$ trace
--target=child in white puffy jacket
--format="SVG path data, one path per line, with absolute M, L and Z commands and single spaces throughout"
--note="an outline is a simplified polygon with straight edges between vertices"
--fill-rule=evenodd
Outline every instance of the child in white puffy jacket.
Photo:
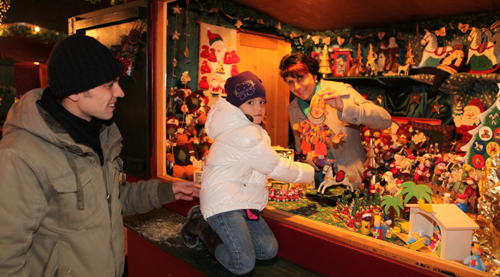
M 314 178 L 314 169 L 309 165 L 291 161 L 278 155 L 270 145 L 270 139 L 266 132 L 260 125 L 265 115 L 266 107 L 266 91 L 259 78 L 250 72 L 244 72 L 227 80 L 225 86 L 227 101 L 221 98 L 214 103 L 208 115 L 205 127 L 208 136 L 214 140 L 208 155 L 202 178 L 200 197 L 201 206 L 195 206 L 190 210 L 187 223 L 182 227 L 181 234 L 186 245 L 191 248 L 196 246 L 200 239 L 216 259 L 231 272 L 237 274 L 246 274 L 254 268 L 256 259 L 266 260 L 276 256 L 278 249 L 276 238 L 264 220 L 259 214 L 266 206 L 268 197 L 266 187 L 268 177 L 278 181 L 300 183 L 311 183 Z

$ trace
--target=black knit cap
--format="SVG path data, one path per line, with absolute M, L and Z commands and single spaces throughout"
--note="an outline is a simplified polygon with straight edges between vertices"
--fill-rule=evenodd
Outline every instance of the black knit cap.
M 53 50 L 48 61 L 48 83 L 52 90 L 52 94 L 58 98 L 62 98 L 94 88 L 117 78 L 120 74 L 120 68 L 118 61 L 106 47 L 98 41 L 92 37 L 81 35 L 72 35 L 57 43 Z

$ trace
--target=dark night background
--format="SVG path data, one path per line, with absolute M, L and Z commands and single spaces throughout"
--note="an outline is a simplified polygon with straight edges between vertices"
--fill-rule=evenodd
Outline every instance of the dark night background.
M 3 24 L 20 22 L 24 22 L 33 24 L 49 30 L 54 30 L 59 32 L 68 33 L 68 18 L 78 15 L 113 6 L 110 4 L 111 0 L 102 0 L 93 4 L 91 2 L 83 0 L 11 0 L 11 6 L 8 11 L 4 13 Z M 116 0 L 116 4 L 124 4 L 123 0 Z

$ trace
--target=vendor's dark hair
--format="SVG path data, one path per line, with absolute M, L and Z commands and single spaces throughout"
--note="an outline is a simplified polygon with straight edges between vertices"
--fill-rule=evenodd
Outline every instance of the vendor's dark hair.
M 280 76 L 284 79 L 287 77 L 291 77 L 296 78 L 300 77 L 308 73 L 310 73 L 317 76 L 319 69 L 319 65 L 318 61 L 309 56 L 306 55 L 300 52 L 296 52 L 287 55 L 283 57 L 280 63 L 279 70 L 280 68 Z

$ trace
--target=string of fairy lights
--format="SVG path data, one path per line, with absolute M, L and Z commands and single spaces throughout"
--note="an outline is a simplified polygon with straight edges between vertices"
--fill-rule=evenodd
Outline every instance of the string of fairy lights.
M 3 15 L 10 7 L 11 0 L 0 0 L 0 24 L 2 23 Z

